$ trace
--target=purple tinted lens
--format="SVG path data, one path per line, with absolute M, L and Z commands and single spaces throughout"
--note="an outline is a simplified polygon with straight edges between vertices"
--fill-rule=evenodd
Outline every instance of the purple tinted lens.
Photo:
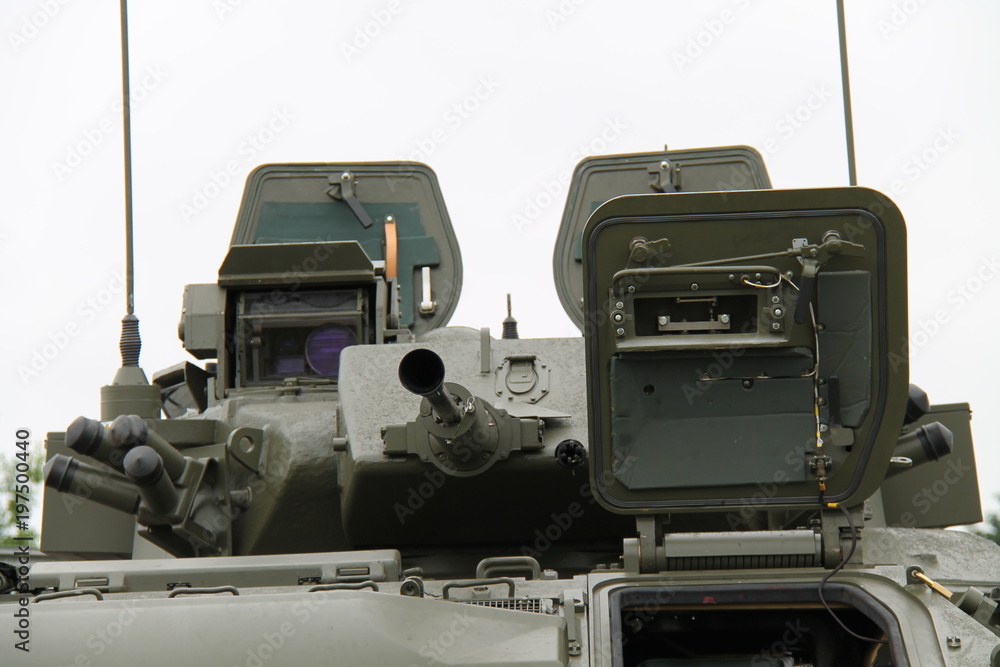
M 341 352 L 345 347 L 356 344 L 356 339 L 352 332 L 344 328 L 336 326 L 326 326 L 316 330 L 309 336 L 306 346 L 306 357 L 308 362 L 317 373 L 324 376 L 336 377 L 339 372 L 339 357 Z

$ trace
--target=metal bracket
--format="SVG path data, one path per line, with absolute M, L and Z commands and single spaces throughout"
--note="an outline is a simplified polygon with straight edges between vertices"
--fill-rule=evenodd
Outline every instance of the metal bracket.
M 259 473 L 260 458 L 263 447 L 263 431 L 257 428 L 241 427 L 232 431 L 227 440 L 227 449 L 236 460 L 254 473 Z
M 431 269 L 428 265 L 421 268 L 422 299 L 419 304 L 419 309 L 421 314 L 428 315 L 432 314 L 436 310 L 437 304 L 432 298 Z
M 341 200 L 348 204 L 352 211 L 364 228 L 372 227 L 373 221 L 361 204 L 355 193 L 355 177 L 351 172 L 345 171 L 337 178 L 333 176 L 329 177 L 328 181 L 333 187 L 327 190 L 326 194 L 335 199 Z
M 666 193 L 674 193 L 679 191 L 680 187 L 680 166 L 675 166 L 667 160 L 662 160 L 657 166 L 651 167 L 647 170 L 654 176 L 650 186 L 654 191 Z
M 560 612 L 566 622 L 566 635 L 569 656 L 580 656 L 582 651 L 580 621 L 576 613 L 584 611 L 583 594 L 581 590 L 564 590 L 560 598 Z

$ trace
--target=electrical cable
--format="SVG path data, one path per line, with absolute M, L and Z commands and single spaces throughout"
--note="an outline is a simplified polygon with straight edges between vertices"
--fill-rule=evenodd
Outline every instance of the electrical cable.
M 853 556 L 856 550 L 858 539 L 857 530 L 848 510 L 842 504 L 831 503 L 827 506 L 835 506 L 844 513 L 851 531 L 851 546 L 847 555 L 843 557 L 838 565 L 820 581 L 817 590 L 822 605 L 842 629 L 850 635 L 863 641 L 879 644 L 888 645 L 888 641 L 884 639 L 879 639 L 863 636 L 849 629 L 835 614 L 826 601 L 823 594 L 823 587 L 833 576 L 843 569 Z

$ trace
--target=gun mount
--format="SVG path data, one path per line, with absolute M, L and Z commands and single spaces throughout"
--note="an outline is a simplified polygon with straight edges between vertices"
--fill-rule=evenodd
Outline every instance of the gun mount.
M 418 419 L 404 426 L 389 426 L 385 433 L 386 453 L 394 456 L 412 454 L 432 463 L 445 473 L 458 476 L 468 476 L 482 473 L 497 461 L 507 459 L 511 452 L 539 450 L 543 445 L 541 419 L 521 419 L 513 417 L 505 410 L 498 410 L 481 398 L 472 395 L 459 384 L 444 382 L 444 364 L 439 356 L 431 350 L 420 348 L 407 353 L 399 363 L 399 379 L 403 388 L 424 398 Z

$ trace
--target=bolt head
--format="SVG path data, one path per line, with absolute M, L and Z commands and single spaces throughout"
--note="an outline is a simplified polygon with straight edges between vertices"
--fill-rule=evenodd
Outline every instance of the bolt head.
M 616 329 L 616 335 L 620 337 L 625 335 L 625 329 L 620 327 Z
M 780 330 L 781 328 L 781 324 L 777 322 L 773 322 L 775 323 L 772 323 L 772 329 L 775 330 Z

